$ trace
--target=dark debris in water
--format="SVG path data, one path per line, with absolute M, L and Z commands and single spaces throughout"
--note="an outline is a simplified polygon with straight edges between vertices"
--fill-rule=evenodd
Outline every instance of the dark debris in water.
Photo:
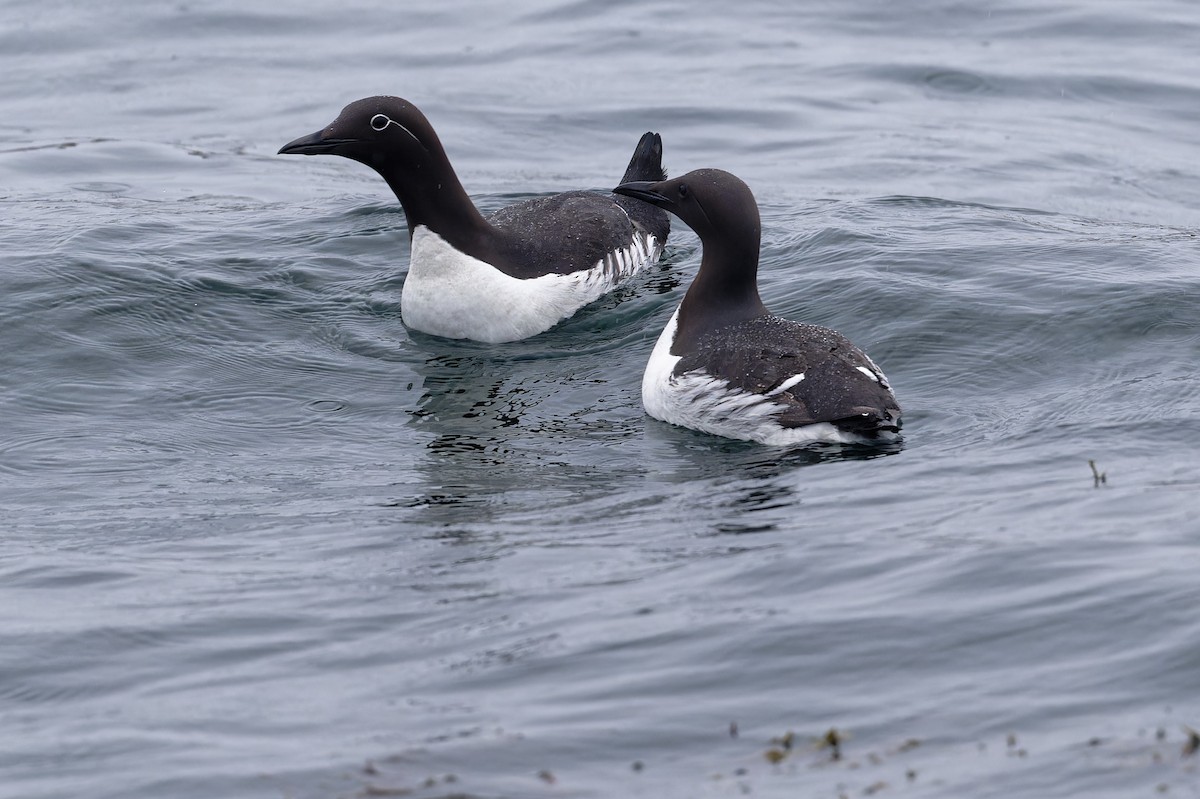
M 426 776 L 412 784 L 388 774 L 375 761 L 367 760 L 361 770 L 361 775 L 367 778 L 353 796 L 363 799 L 374 797 L 401 797 L 436 796 L 440 799 L 473 799 L 470 795 L 461 793 L 440 793 L 446 786 L 453 785 L 459 781 L 455 774 L 447 774 L 440 776 Z
M 744 796 L 755 792 L 755 780 L 805 780 L 804 774 L 824 771 L 837 782 L 833 797 L 862 797 L 902 795 L 905 787 L 917 784 L 947 784 L 947 775 L 938 775 L 938 764 L 956 761 L 955 771 L 961 776 L 963 763 L 977 762 L 996 777 L 996 768 L 1016 770 L 1046 765 L 1027 735 L 1010 732 L 995 739 L 929 742 L 913 736 L 874 746 L 856 746 L 847 728 L 831 726 L 822 733 L 788 730 L 768 738 L 732 721 L 725 730 L 723 747 L 734 757 L 727 767 L 706 775 L 710 781 L 731 781 Z M 1105 735 L 1080 736 L 1074 745 L 1055 745 L 1049 756 L 1077 756 L 1105 772 L 1117 767 L 1135 774 L 1143 770 L 1149 780 L 1144 789 L 1166 794 L 1194 784 L 1200 769 L 1200 731 L 1183 723 L 1183 741 L 1163 726 L 1140 729 L 1135 736 Z M 369 760 L 350 778 L 357 784 L 351 796 L 363 799 L 374 797 L 410 797 L 417 799 L 479 799 L 481 794 L 463 791 L 455 774 L 439 776 L 413 775 L 414 766 L 428 756 L 427 750 Z M 533 762 L 523 774 L 525 795 L 555 795 L 569 788 L 561 774 L 566 765 Z M 625 778 L 644 780 L 651 772 L 648 756 L 621 764 Z M 501 740 L 522 740 L 521 735 L 504 734 Z M 612 777 L 618 785 L 621 775 L 615 771 Z
M 777 764 L 792 756 L 800 751 L 796 746 L 797 738 L 796 734 L 789 730 L 785 734 L 769 739 L 770 746 L 764 751 L 763 756 L 769 763 Z M 848 736 L 835 728 L 831 728 L 822 735 L 812 737 L 813 748 L 817 750 L 828 750 L 830 761 L 839 761 L 842 756 L 842 745 Z M 736 732 L 736 723 L 731 728 L 731 733 Z
M 716 781 L 730 777 L 740 780 L 745 793 L 753 791 L 752 780 L 769 774 L 776 778 L 799 774 L 798 769 L 843 769 L 848 779 L 839 785 L 838 797 L 888 795 L 906 783 L 937 782 L 936 763 L 929 763 L 929 756 L 947 757 L 946 747 L 932 748 L 918 738 L 907 738 L 889 747 L 857 751 L 849 742 L 851 735 L 843 728 L 832 727 L 822 734 L 809 736 L 789 730 L 766 740 L 760 756 L 769 770 L 742 767 L 710 776 Z M 1109 769 L 1114 765 L 1131 769 L 1145 769 L 1154 777 L 1158 792 L 1170 791 L 1172 783 L 1162 781 L 1162 767 L 1174 764 L 1189 785 L 1200 768 L 1200 731 L 1183 724 L 1184 741 L 1181 749 L 1168 738 L 1167 731 L 1160 726 L 1155 732 L 1153 743 L 1140 743 L 1128 737 L 1100 735 L 1080 739 L 1078 752 L 1087 752 L 1100 768 Z M 1037 762 L 1028 743 L 1011 731 L 998 741 L 963 742 L 959 745 L 949 744 L 962 756 L 963 746 L 968 746 L 972 757 L 989 758 L 989 752 L 1003 752 L 1013 769 L 1023 768 L 1025 762 Z M 740 740 L 751 738 L 746 730 L 741 730 Z M 997 767 L 993 758 L 990 768 Z
M 829 748 L 831 752 L 831 756 L 832 760 L 840 760 L 842 755 L 841 750 L 841 745 L 846 737 L 835 728 L 830 728 L 820 740 L 818 745 L 822 748 Z

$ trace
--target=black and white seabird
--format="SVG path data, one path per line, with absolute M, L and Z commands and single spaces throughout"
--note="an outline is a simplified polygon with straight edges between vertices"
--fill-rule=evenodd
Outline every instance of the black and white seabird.
M 642 381 L 643 405 L 653 418 L 724 437 L 777 445 L 886 442 L 898 438 L 902 412 L 884 374 L 874 362 L 841 334 L 826 328 L 772 316 L 759 297 L 757 285 L 761 230 L 758 206 L 749 188 L 737 177 L 721 170 L 701 169 L 664 182 L 629 182 L 613 191 L 650 202 L 675 214 L 698 234 L 703 248 L 700 269 L 653 350 Z
M 280 154 L 336 154 L 363 163 L 379 173 L 393 190 L 405 212 L 411 241 L 410 267 L 401 294 L 401 313 L 406 326 L 433 335 L 495 343 L 518 340 L 546 331 L 660 257 L 670 226 L 668 214 L 640 200 L 593 192 L 576 191 L 515 203 L 484 219 L 463 189 L 433 128 L 419 109 L 398 97 L 378 96 L 352 102 L 327 128 L 284 145 Z M 645 133 L 636 148 L 622 181 L 663 181 L 661 138 L 656 133 Z

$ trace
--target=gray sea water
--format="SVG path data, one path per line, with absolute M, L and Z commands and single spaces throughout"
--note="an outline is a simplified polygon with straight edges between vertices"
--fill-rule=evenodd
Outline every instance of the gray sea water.
M 1200 754 L 1189 754 L 1200 710 L 1200 7 L 1193 2 L 701 2 L 317 3 L 0 0 L 0 796 L 9 797 L 472 797 L 1200 797 Z M 493 347 L 407 333 L 398 306 L 409 255 L 404 218 L 381 179 L 349 160 L 275 156 L 281 144 L 326 125 L 349 100 L 380 93 L 404 95 L 429 115 L 469 191 L 487 212 L 521 197 L 581 187 L 611 188 L 643 130 L 661 132 L 669 171 L 724 167 L 754 188 L 764 216 L 763 298 L 776 314 L 838 328 L 887 371 L 907 414 L 903 445 L 882 451 L 778 450 L 706 437 L 647 419 L 640 408 L 640 374 L 653 343 L 700 262 L 697 238 L 677 223 L 663 262 L 547 335 Z

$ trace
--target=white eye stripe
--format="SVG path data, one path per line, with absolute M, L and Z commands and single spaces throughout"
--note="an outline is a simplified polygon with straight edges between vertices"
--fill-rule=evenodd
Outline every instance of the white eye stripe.
M 378 132 L 382 132 L 390 125 L 394 125 L 398 127 L 416 141 L 424 148 L 424 146 L 420 139 L 409 129 L 382 113 L 377 113 L 370 119 L 369 124 L 372 129 Z

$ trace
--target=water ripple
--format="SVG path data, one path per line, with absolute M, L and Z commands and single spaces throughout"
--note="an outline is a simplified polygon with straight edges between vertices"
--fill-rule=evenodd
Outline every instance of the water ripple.
M 1186 795 L 1196 781 L 1182 726 L 1195 727 L 1195 551 L 1200 335 L 1195 209 L 1200 206 L 1194 43 L 1200 20 L 1189 3 L 791 4 L 753 0 L 733 14 L 722 4 L 444 3 L 422 9 L 299 1 L 268 11 L 225 3 L 146 10 L 30 4 L 0 42 L 6 61 L 6 120 L 0 124 L 0 308 L 4 340 L 0 387 L 0 645 L 0 702 L 7 710 L 0 783 L 18 795 L 195 796 L 446 794 L 481 796 L 737 795 Z M 893 448 L 769 450 L 668 426 L 644 416 L 639 383 L 651 347 L 701 262 L 698 239 L 676 223 L 664 261 L 543 336 L 495 347 L 410 334 L 398 306 L 410 256 L 407 228 L 389 189 L 370 169 L 345 159 L 276 157 L 280 144 L 327 123 L 346 100 L 375 92 L 408 95 L 430 114 L 465 185 L 484 210 L 565 188 L 611 188 L 642 130 L 661 131 L 671 174 L 716 165 L 745 177 L 762 205 L 761 295 L 776 313 L 842 329 L 886 369 L 906 410 L 905 439 Z M 843 734 L 838 760 L 812 744 L 832 727 Z

